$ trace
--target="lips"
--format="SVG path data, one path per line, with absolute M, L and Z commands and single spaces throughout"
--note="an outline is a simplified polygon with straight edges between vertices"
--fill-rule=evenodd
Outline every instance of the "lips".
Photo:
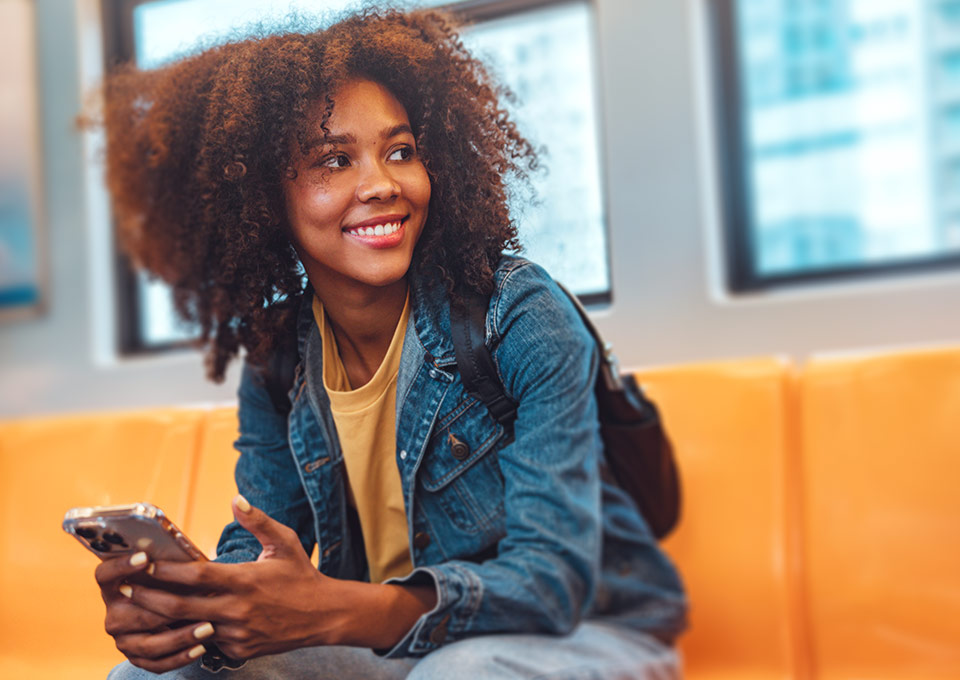
M 348 236 L 368 246 L 376 248 L 387 248 L 399 244 L 403 239 L 405 230 L 404 226 L 407 216 L 391 215 L 375 218 L 344 228 L 343 232 Z

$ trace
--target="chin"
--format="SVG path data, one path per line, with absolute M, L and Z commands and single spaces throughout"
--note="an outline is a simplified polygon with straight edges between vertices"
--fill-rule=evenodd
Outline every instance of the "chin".
M 365 276 L 357 278 L 363 283 L 369 286 L 379 288 L 386 288 L 405 280 L 410 267 L 402 270 L 385 271 L 373 273 L 369 273 Z

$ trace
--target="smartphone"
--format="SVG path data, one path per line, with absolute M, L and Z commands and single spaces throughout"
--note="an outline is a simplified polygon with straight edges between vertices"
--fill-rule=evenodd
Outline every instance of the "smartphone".
M 101 559 L 105 559 L 145 551 L 152 560 L 188 561 L 196 560 L 207 561 L 206 557 L 200 549 L 181 532 L 162 510 L 149 503 L 137 503 L 126 505 L 79 507 L 68 510 L 63 521 L 63 529 Z

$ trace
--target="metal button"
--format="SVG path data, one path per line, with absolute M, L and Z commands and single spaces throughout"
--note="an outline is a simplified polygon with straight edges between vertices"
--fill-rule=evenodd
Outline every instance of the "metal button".
M 304 471 L 307 473 L 311 473 L 316 470 L 323 465 L 330 461 L 330 456 L 325 456 L 325 457 L 312 461 L 304 465 Z
M 439 378 L 439 374 L 437 370 L 435 369 L 430 369 L 429 372 L 429 376 L 434 379 L 438 379 Z
M 429 636 L 430 643 L 431 642 L 439 645 L 445 641 L 448 633 L 447 627 L 450 617 L 448 613 L 441 621 L 431 632 Z
M 468 445 L 459 439 L 451 432 L 448 436 L 448 440 L 450 444 L 453 457 L 457 460 L 460 461 L 464 460 L 470 456 L 470 449 Z
M 399 455 L 401 460 L 406 460 L 408 454 L 407 454 L 406 450 L 401 450 L 400 454 Z
M 429 545 L 431 541 L 429 534 L 423 531 L 415 533 L 413 540 L 413 544 L 416 549 L 421 550 L 425 549 Z

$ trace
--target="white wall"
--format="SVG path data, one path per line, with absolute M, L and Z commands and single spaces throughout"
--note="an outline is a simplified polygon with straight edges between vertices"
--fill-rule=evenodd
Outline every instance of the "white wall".
M 615 304 L 597 314 L 599 326 L 614 342 L 623 364 L 635 366 L 762 354 L 786 354 L 800 359 L 814 352 L 953 343 L 960 341 L 960 272 L 729 298 L 722 293 L 717 253 L 718 226 L 711 154 L 709 95 L 704 72 L 707 66 L 702 39 L 701 0 L 597 0 L 608 200 L 611 230 Z M 83 139 L 72 124 L 81 104 L 81 70 L 96 63 L 96 0 L 36 0 L 43 145 L 44 191 L 51 274 L 49 308 L 43 317 L 0 326 L 0 417 L 49 412 L 125 408 L 233 399 L 236 369 L 221 387 L 204 382 L 200 355 L 188 352 L 151 359 L 121 360 L 112 357 L 106 219 L 95 172 L 86 161 Z

